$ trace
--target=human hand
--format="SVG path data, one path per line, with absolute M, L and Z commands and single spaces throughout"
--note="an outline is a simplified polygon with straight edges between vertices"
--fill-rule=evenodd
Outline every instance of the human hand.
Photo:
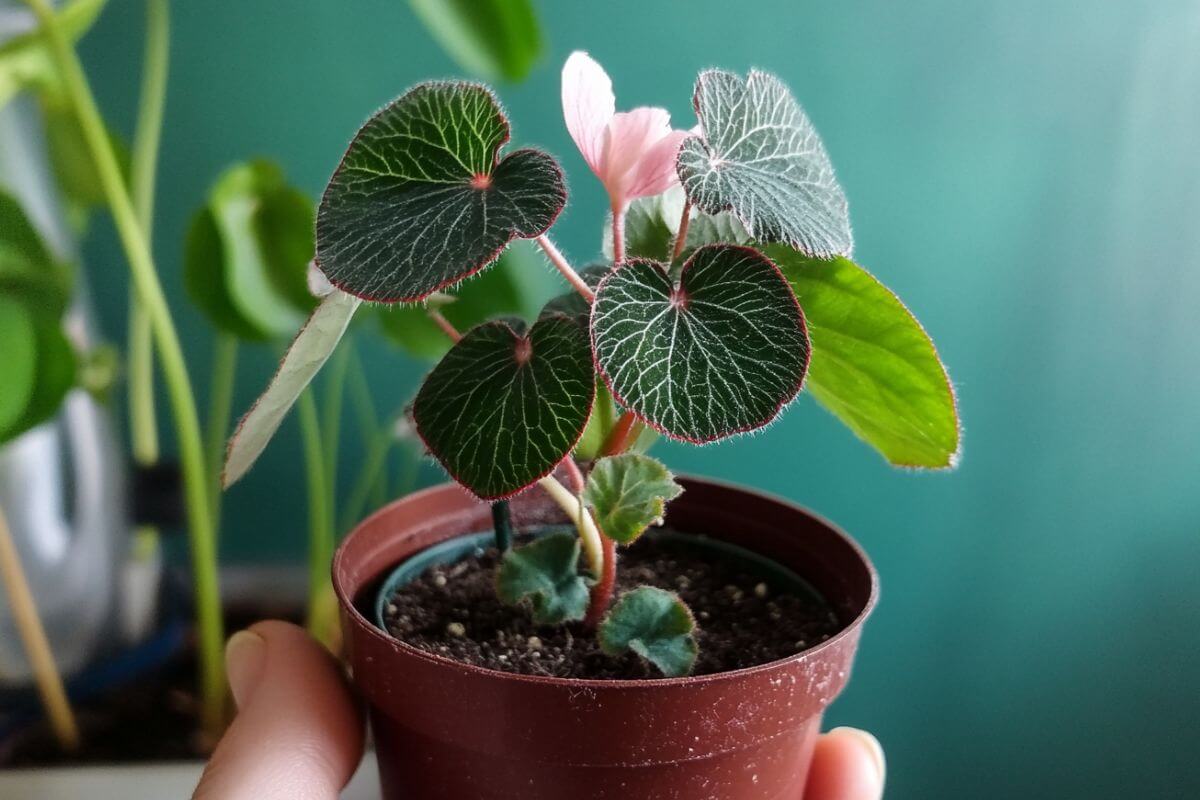
M 286 622 L 262 622 L 234 635 L 226 648 L 226 662 L 238 715 L 218 745 L 193 796 L 194 800 L 335 800 L 358 766 L 364 747 L 364 726 L 361 711 L 337 662 L 303 630 Z M 885 770 L 882 750 L 872 735 L 850 728 L 838 728 L 822 736 L 817 745 L 804 800 L 880 800 Z

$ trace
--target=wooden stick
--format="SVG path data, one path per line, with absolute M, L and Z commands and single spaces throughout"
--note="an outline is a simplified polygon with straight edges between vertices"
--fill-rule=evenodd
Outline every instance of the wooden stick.
M 0 510 L 0 572 L 20 637 L 32 667 L 40 697 L 57 739 L 64 750 L 73 751 L 79 747 L 80 736 L 77 724 L 65 692 L 62 679 L 58 670 L 13 540 L 2 510 Z

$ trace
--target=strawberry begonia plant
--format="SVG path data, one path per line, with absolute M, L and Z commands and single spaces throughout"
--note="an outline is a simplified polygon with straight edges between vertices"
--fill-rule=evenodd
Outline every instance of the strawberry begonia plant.
M 846 200 L 818 134 L 785 85 L 771 74 L 701 73 L 693 97 L 698 124 L 690 133 L 671 129 L 667 111 L 649 108 L 617 113 L 609 77 L 586 53 L 574 53 L 563 70 L 563 105 L 568 131 L 609 195 L 612 216 L 605 224 L 606 263 L 577 272 L 548 236 L 568 196 L 556 159 L 534 148 L 508 149 L 510 123 L 489 88 L 466 82 L 433 82 L 415 87 L 372 117 L 355 137 L 326 189 L 317 215 L 315 266 L 329 284 L 271 384 L 230 441 L 225 477 L 228 486 L 249 468 L 296 397 L 324 362 L 362 302 L 423 304 L 453 344 L 424 381 L 411 407 L 412 420 L 430 452 L 462 486 L 495 505 L 501 560 L 496 583 L 502 601 L 527 604 L 540 624 L 580 621 L 594 628 L 606 653 L 633 651 L 669 676 L 688 674 L 696 658 L 695 622 L 678 596 L 652 587 L 638 588 L 613 601 L 618 546 L 628 546 L 663 518 L 666 504 L 683 490 L 664 466 L 642 452 L 648 432 L 699 445 L 764 427 L 807 386 L 817 400 L 896 466 L 937 469 L 956 465 L 960 431 L 953 388 L 929 337 L 897 297 L 851 259 L 852 239 Z M 532 320 L 497 318 L 458 332 L 438 311 L 471 276 L 489 267 L 514 239 L 533 239 L 572 287 Z M 511 549 L 503 500 L 533 487 L 548 492 L 572 521 L 579 535 L 552 534 Z

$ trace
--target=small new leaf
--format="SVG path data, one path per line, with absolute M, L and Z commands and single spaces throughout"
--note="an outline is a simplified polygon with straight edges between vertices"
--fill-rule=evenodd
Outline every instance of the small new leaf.
M 955 466 L 959 455 L 960 430 L 954 389 L 930 337 L 901 301 L 872 275 L 847 258 L 814 260 L 781 244 L 767 248 L 793 286 L 808 321 L 813 347 L 808 386 L 815 398 L 894 465 L 937 469 Z
M 694 635 L 695 621 L 690 611 L 676 594 L 657 588 L 644 586 L 624 594 L 600 626 L 598 633 L 600 647 L 610 655 L 620 655 L 629 650 L 654 665 L 667 677 L 680 677 L 688 675 L 693 669 L 698 653 L 698 646 Z
M 772 75 L 752 70 L 747 79 L 725 71 L 711 70 L 699 75 L 693 101 L 704 134 L 683 141 L 678 159 L 678 174 L 689 199 L 699 210 L 711 214 L 730 210 L 745 226 L 752 237 L 761 242 L 785 242 L 812 256 L 849 255 L 853 244 L 847 202 L 819 136 L 785 84 Z
M 504 556 L 496 576 L 497 594 L 504 603 L 514 605 L 527 598 L 531 603 L 535 621 L 540 624 L 556 624 L 584 619 L 590 598 L 588 582 L 579 573 L 578 566 L 581 550 L 579 538 L 570 534 L 553 534 L 536 540 L 528 545 L 510 550 Z
M 336 290 L 325 296 L 296 336 L 267 388 L 239 423 L 228 445 L 222 479 L 224 488 L 231 486 L 247 472 L 262 452 L 297 399 L 336 348 L 360 303 L 359 299 Z
M 666 467 L 656 459 L 638 454 L 627 453 L 599 459 L 589 474 L 583 495 L 584 502 L 594 510 L 597 525 L 605 535 L 621 544 L 629 544 L 640 536 L 650 525 L 661 524 L 667 503 L 680 495 L 683 490 Z
M 616 401 L 668 436 L 701 444 L 764 426 L 800 391 L 808 364 L 809 344 L 803 316 L 790 286 L 773 263 L 753 249 L 729 245 L 701 247 L 685 264 L 676 283 L 659 263 L 638 260 L 622 265 L 602 281 L 596 295 L 591 322 L 593 345 L 597 364 Z
M 519 492 L 546 475 L 574 448 L 587 422 L 594 396 L 594 373 L 585 329 L 576 321 L 560 314 L 541 319 L 526 332 L 503 321 L 488 322 L 468 331 L 426 378 L 414 402 L 413 417 L 422 439 L 454 479 L 483 499 L 501 499 Z
M 552 225 L 567 200 L 562 173 L 554 159 L 538 150 L 520 149 L 500 158 L 500 150 L 510 137 L 509 123 L 489 89 L 476 84 L 435 82 L 418 85 L 372 117 L 356 135 L 325 191 L 317 216 L 317 264 L 335 286 L 360 298 L 385 302 L 415 302 L 490 265 L 512 239 L 538 237 Z

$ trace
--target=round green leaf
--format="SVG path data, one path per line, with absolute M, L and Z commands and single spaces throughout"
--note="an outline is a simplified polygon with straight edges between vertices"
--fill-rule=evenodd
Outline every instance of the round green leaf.
M 695 87 L 694 104 L 704 135 L 684 140 L 678 158 L 678 173 L 688 197 L 697 208 L 708 214 L 731 211 L 757 241 L 787 243 L 813 256 L 849 254 L 853 245 L 846 200 L 818 134 L 786 86 L 775 76 L 752 70 L 747 79 L 718 69 L 702 72 Z
M 37 338 L 34 316 L 24 304 L 13 298 L 0 295 L 0 341 L 4 354 L 0 361 L 0 441 L 7 441 L 9 432 L 22 417 L 34 392 L 36 382 L 38 353 Z
M 678 497 L 683 491 L 670 471 L 656 459 L 636 453 L 626 453 L 599 459 L 589 474 L 583 495 L 584 502 L 594 510 L 596 523 L 605 535 L 621 544 L 629 544 L 643 534 L 651 525 L 662 524 L 666 503 Z
M 601 648 L 610 655 L 620 655 L 629 650 L 654 665 L 668 677 L 681 677 L 690 673 L 698 656 L 698 646 L 694 635 L 695 623 L 691 612 L 678 596 L 670 592 L 650 586 L 643 586 L 623 594 L 599 628 L 598 637 Z
M 502 602 L 513 605 L 527 598 L 531 601 L 535 621 L 541 624 L 556 624 L 584 619 L 589 602 L 589 585 L 578 570 L 581 547 L 579 538 L 572 534 L 554 534 L 537 539 L 529 544 L 506 552 L 496 575 L 497 594 Z
M 809 342 L 802 313 L 789 285 L 772 262 L 753 249 L 729 245 L 713 245 L 699 249 L 683 266 L 678 283 L 672 281 L 662 264 L 643 260 L 624 264 L 601 283 L 594 303 L 591 327 L 596 362 L 616 400 L 667 436 L 700 444 L 764 426 L 800 391 L 808 364 Z
M 356 135 L 325 191 L 317 218 L 317 262 L 332 284 L 363 299 L 387 302 L 416 301 L 465 278 L 492 263 L 513 238 L 536 238 L 551 226 L 567 200 L 562 174 L 554 159 L 538 150 L 522 149 L 499 158 L 500 149 L 509 138 L 509 123 L 489 89 L 476 84 L 435 82 L 418 85 L 372 117 Z
M 539 320 L 525 335 L 506 322 L 488 322 L 468 331 L 426 378 L 412 408 L 417 430 L 430 450 L 455 479 L 483 499 L 498 499 L 513 495 L 550 473 L 576 445 L 588 419 L 594 396 L 594 377 L 586 331 L 575 321 L 559 314 Z
M 804 310 L 812 339 L 813 352 L 807 385 L 816 399 L 896 466 L 932 468 L 954 467 L 958 461 L 960 445 L 960 429 L 954 389 L 930 337 L 899 299 L 867 271 L 845 257 L 828 260 L 812 259 L 781 244 L 767 248 L 791 283 Z
M 540 29 L 530 0 L 410 0 L 413 8 L 442 46 L 466 69 L 487 80 L 523 80 L 541 53 L 543 45 Z

